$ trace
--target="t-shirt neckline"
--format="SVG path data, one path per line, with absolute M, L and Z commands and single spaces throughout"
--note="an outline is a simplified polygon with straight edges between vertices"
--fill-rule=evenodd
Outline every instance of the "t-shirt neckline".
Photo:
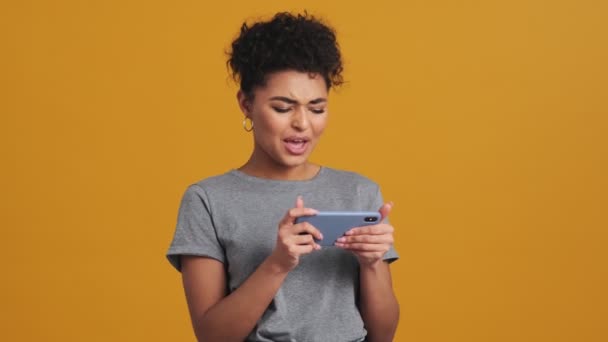
M 281 180 L 265 178 L 250 175 L 239 170 L 232 168 L 228 173 L 233 175 L 246 180 L 255 182 L 259 183 L 274 184 L 309 184 L 316 181 L 321 178 L 326 171 L 326 167 L 321 165 L 319 171 L 311 178 L 303 180 Z

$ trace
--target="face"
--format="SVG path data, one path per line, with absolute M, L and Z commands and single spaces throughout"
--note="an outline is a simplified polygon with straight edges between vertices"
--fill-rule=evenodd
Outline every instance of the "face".
M 264 86 L 256 87 L 253 92 L 253 100 L 247 99 L 243 93 L 239 92 L 238 98 L 241 109 L 245 115 L 251 119 L 254 125 L 253 131 L 255 144 L 253 158 L 257 158 L 256 162 L 270 163 L 274 167 L 290 168 L 304 165 L 317 143 L 325 128 L 328 115 L 327 101 L 328 93 L 326 83 L 321 75 L 288 70 L 276 72 L 267 76 L 267 80 Z

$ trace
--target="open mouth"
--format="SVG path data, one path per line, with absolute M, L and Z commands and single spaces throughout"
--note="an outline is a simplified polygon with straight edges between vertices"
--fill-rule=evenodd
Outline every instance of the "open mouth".
M 283 140 L 285 144 L 286 149 L 290 154 L 297 155 L 303 154 L 306 150 L 309 142 L 307 138 L 291 137 Z

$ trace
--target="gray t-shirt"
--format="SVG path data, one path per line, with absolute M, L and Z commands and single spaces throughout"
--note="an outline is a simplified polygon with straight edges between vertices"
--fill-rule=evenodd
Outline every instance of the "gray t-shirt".
M 346 210 L 377 211 L 384 202 L 377 183 L 355 173 L 323 167 L 313 179 L 299 181 L 273 180 L 255 177 L 234 169 L 220 175 L 204 179 L 188 186 L 181 200 L 174 236 L 166 257 L 177 270 L 181 272 L 180 255 L 197 255 L 216 259 L 225 265 L 229 291 L 237 289 L 273 251 L 277 236 L 278 224 L 289 208 L 294 208 L 297 195 L 302 195 L 305 206 L 321 211 Z M 353 254 L 335 247 L 325 247 L 301 257 L 298 266 L 290 272 L 267 309 L 246 341 L 361 341 L 365 339 L 366 331 L 358 309 L 358 262 Z M 399 257 L 392 247 L 383 258 L 390 263 Z

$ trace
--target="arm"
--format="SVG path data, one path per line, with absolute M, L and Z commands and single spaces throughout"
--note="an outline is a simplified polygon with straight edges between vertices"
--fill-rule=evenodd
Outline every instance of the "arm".
M 360 270 L 360 310 L 365 326 L 368 331 L 368 341 L 375 342 L 392 341 L 396 330 L 399 318 L 399 306 L 392 287 L 392 281 L 388 262 L 383 261 L 383 257 L 393 243 L 393 233 L 394 229 L 390 224 L 380 223 L 380 224 L 350 229 L 343 237 L 337 240 L 336 246 L 349 250 L 355 254 L 359 262 Z M 383 205 L 379 210 L 382 216 L 382 221 L 390 212 L 392 208 L 392 203 Z
M 397 325 L 399 318 L 399 306 L 393 291 L 389 264 L 384 261 L 379 261 L 374 265 L 360 267 L 360 308 L 361 314 L 368 332 L 368 340 L 372 342 L 385 341 L 392 341 L 394 335 L 396 331 Z
M 299 261 L 299 256 L 321 248 L 314 242 L 313 235 L 318 239 L 322 238 L 321 233 L 309 223 L 294 223 L 296 217 L 316 214 L 315 210 L 303 207 L 303 200 L 299 197 L 294 208 L 290 209 L 279 224 L 277 243 L 273 252 L 235 291 L 227 295 L 227 281 L 223 264 L 215 259 L 196 256 L 182 256 L 182 278 L 194 331 L 199 341 L 242 341 L 249 335 L 272 300 L 290 270 L 296 267 Z
M 183 283 L 193 327 L 196 336 L 199 341 L 243 341 L 251 331 L 271 301 L 288 273 L 279 268 L 269 259 L 265 260 L 257 269 L 238 289 L 226 297 L 226 278 L 223 263 L 210 258 L 189 256 L 182 256 L 182 269 Z

